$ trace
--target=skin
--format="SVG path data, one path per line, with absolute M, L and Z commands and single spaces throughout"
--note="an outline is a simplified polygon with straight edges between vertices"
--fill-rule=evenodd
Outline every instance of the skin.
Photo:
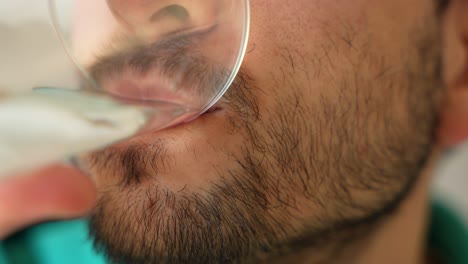
M 97 190 L 97 202 L 92 212 L 91 224 L 97 247 L 115 261 L 145 263 L 161 260 L 171 263 L 266 262 L 291 263 L 419 263 L 425 262 L 424 239 L 431 170 L 442 148 L 455 145 L 468 135 L 467 82 L 465 53 L 468 24 L 462 13 L 468 11 L 466 1 L 452 1 L 444 12 L 438 12 L 434 2 L 425 0 L 296 1 L 292 2 L 252 0 L 252 29 L 249 51 L 237 80 L 219 104 L 221 110 L 205 115 L 190 123 L 155 132 L 150 131 L 105 150 L 83 157 L 82 163 L 91 175 Z M 45 219 L 77 216 L 90 208 L 96 194 L 88 179 L 76 176 L 80 184 L 69 184 L 67 190 L 77 190 L 57 195 L 70 195 L 70 204 L 63 203 L 42 214 L 0 220 L 4 236 L 18 228 Z M 65 172 L 52 168 L 45 172 L 22 178 L 23 185 L 13 179 L 0 187 L 0 202 L 24 195 L 20 190 L 34 184 L 25 184 L 45 175 L 59 175 Z M 28 196 L 4 205 L 0 203 L 0 209 L 21 208 Z M 52 198 L 43 205 L 54 205 L 60 200 Z

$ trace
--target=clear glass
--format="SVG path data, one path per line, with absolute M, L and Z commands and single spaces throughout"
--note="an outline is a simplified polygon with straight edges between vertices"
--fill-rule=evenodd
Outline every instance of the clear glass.
M 5 175 L 106 146 L 146 129 L 160 130 L 195 118 L 213 106 L 228 89 L 238 72 L 245 54 L 249 30 L 249 0 L 84 0 L 16 0 L 0 2 L 0 133 L 0 175 Z

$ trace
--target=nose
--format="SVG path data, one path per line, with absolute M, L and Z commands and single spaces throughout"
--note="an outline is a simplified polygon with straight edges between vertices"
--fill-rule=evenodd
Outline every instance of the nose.
M 140 35 L 159 36 L 189 30 L 200 28 L 207 28 L 216 24 L 220 10 L 220 6 L 223 0 L 107 0 L 109 7 L 119 22 L 129 30 Z

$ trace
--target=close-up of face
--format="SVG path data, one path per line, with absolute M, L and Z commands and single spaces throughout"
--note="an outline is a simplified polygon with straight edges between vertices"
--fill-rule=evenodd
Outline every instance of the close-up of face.
M 421 0 L 357 0 L 353 1 L 303 0 L 288 1 L 250 0 L 251 24 L 249 45 L 240 72 L 223 98 L 212 108 L 194 120 L 156 131 L 148 130 L 130 139 L 82 158 L 81 162 L 98 186 L 98 202 L 91 216 L 91 231 L 96 246 L 115 262 L 130 263 L 256 263 L 264 261 L 299 263 L 300 255 L 307 255 L 307 263 L 341 263 L 346 256 L 350 264 L 358 247 L 367 247 L 365 239 L 387 216 L 392 214 L 418 183 L 424 169 L 436 151 L 436 133 L 440 106 L 445 94 L 444 80 L 451 77 L 444 55 L 443 23 L 445 8 L 443 1 Z M 178 1 L 186 21 L 203 25 L 215 24 L 219 1 L 202 1 L 199 5 L 192 1 Z M 124 10 L 138 23 L 150 12 L 149 17 L 173 2 L 152 5 L 145 1 L 109 1 L 115 15 Z M 195 66 L 179 70 L 192 76 L 202 76 L 204 72 Z M 198 53 L 189 49 L 174 52 L 189 57 L 196 62 Z M 214 48 L 229 43 L 229 34 L 220 34 Z M 205 57 L 203 70 L 216 61 Z M 93 73 L 102 75 L 101 68 L 95 66 Z M 184 23 L 169 23 L 182 30 Z M 131 27 L 133 20 L 127 20 L 126 26 Z M 199 37 L 202 42 L 208 34 Z M 296 256 L 296 262 L 287 261 Z

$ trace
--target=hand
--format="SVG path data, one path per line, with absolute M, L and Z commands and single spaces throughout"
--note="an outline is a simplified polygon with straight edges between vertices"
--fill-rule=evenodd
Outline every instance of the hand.
M 78 170 L 62 165 L 54 165 L 30 174 L 7 178 L 6 180 L 0 181 L 0 239 L 3 239 L 14 232 L 33 224 L 48 220 L 52 220 L 73 218 L 85 215 L 93 207 L 96 197 L 96 193 L 95 188 L 90 178 L 82 174 Z

